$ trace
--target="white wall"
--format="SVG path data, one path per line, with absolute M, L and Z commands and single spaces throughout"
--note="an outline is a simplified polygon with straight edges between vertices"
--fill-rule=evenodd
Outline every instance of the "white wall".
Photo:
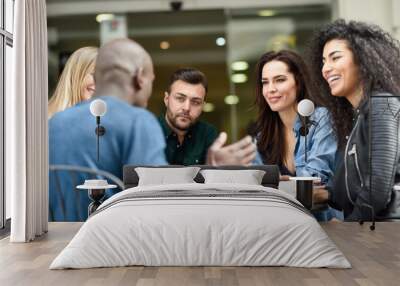
M 115 0 L 111 1 L 107 0 L 84 0 L 80 1 L 58 0 L 47 0 L 47 12 L 48 16 L 70 15 L 102 13 L 106 12 L 119 13 L 138 12 L 161 11 L 167 11 L 171 10 L 170 5 L 171 1 L 165 0 L 132 0 L 128 1 L 124 0 Z M 219 9 L 252 8 L 261 7 L 276 7 L 312 5 L 325 4 L 329 4 L 331 0 L 180 0 L 183 4 L 181 9 L 190 10 Z
M 400 41 L 400 0 L 334 0 L 332 3 L 335 10 L 333 14 L 333 19 L 342 18 L 346 20 L 356 20 L 371 23 L 378 25 L 385 30 L 393 35 Z

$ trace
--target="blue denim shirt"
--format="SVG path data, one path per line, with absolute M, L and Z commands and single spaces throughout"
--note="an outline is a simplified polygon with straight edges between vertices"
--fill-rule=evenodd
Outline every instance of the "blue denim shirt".
M 296 176 L 311 176 L 320 177 L 323 184 L 331 183 L 335 169 L 335 157 L 337 149 L 337 143 L 331 123 L 330 116 L 326 108 L 318 107 L 313 114 L 310 119 L 313 123 L 309 129 L 309 132 L 307 136 L 307 147 L 305 144 L 304 136 L 300 136 L 300 129 L 302 126 L 301 118 L 298 116 L 295 122 L 293 130 L 296 138 L 296 143 L 294 153 L 295 158 Z M 263 164 L 262 161 L 261 156 L 258 152 L 256 159 L 252 162 L 255 164 Z M 305 162 L 305 150 L 307 150 L 307 162 Z
M 164 151 L 165 147 L 165 140 L 160 126 L 154 115 L 142 108 L 134 107 L 114 96 L 101 97 L 107 104 L 107 112 L 101 119 L 101 125 L 105 127 L 106 133 L 100 138 L 100 160 L 97 162 L 96 149 L 96 135 L 94 131 L 96 127 L 96 121 L 90 112 L 90 101 L 85 101 L 56 114 L 49 120 L 49 163 L 82 166 L 106 171 L 122 179 L 123 166 L 128 164 L 135 165 L 163 165 L 167 164 Z M 87 209 L 90 201 L 85 191 L 76 191 L 76 186 L 81 184 L 90 177 L 86 174 L 77 174 L 73 176 L 66 171 L 56 173 L 50 171 L 49 180 L 49 219 L 56 221 L 84 221 L 87 217 Z M 106 191 L 108 197 L 120 190 L 115 189 Z M 57 186 L 62 186 L 62 190 Z

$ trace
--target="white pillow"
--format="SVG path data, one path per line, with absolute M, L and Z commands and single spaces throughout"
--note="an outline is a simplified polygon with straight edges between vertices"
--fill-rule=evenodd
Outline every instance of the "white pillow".
M 154 168 L 138 167 L 134 169 L 137 173 L 139 178 L 138 186 L 153 185 L 176 184 L 191 183 L 195 183 L 194 179 L 201 168 L 197 167 L 193 167 L 171 168 Z
M 205 183 L 229 183 L 244 184 L 257 185 L 261 185 L 264 176 L 266 172 L 262 170 L 224 170 L 208 169 L 200 171 L 205 180 Z

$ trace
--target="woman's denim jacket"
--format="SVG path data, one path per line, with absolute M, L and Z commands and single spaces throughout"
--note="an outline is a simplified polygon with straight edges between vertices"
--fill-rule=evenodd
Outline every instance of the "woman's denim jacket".
M 334 175 L 335 169 L 335 160 L 337 148 L 337 144 L 331 122 L 330 116 L 326 108 L 318 107 L 310 118 L 311 125 L 307 137 L 307 147 L 305 147 L 305 137 L 300 135 L 300 129 L 302 126 L 301 118 L 298 116 L 295 122 L 293 130 L 296 139 L 296 143 L 294 152 L 295 160 L 296 176 L 309 176 L 320 177 L 323 184 L 328 184 Z M 261 156 L 257 151 L 257 156 L 253 163 L 254 164 L 263 164 Z M 307 162 L 305 162 L 305 148 L 307 150 Z

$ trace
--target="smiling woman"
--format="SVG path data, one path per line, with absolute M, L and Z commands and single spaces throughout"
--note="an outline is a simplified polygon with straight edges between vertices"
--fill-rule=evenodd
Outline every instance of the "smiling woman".
M 310 52 L 314 76 L 321 89 L 320 97 L 325 100 L 332 115 L 334 128 L 340 149 L 338 168 L 331 190 L 329 202 L 334 207 L 344 211 L 345 220 L 367 220 L 400 218 L 400 192 L 396 185 L 400 183 L 400 141 L 400 43 L 378 26 L 352 21 L 347 23 L 343 20 L 338 20 L 320 29 L 313 39 Z
M 94 78 L 93 77 L 97 52 L 97 47 L 83 47 L 73 53 L 67 62 L 54 93 L 49 101 L 48 112 L 48 118 L 52 117 L 56 113 L 74 105 L 84 100 L 87 100 L 91 98 L 95 90 Z
M 353 54 L 349 48 L 347 43 L 345 40 L 335 39 L 328 42 L 325 46 L 323 54 L 323 64 L 322 73 L 330 88 L 332 96 L 344 97 L 354 106 L 358 105 L 362 97 L 362 90 L 360 82 L 358 66 L 355 64 Z
M 302 58 L 294 52 L 284 50 L 279 52 L 269 52 L 260 57 L 256 71 L 257 76 L 256 95 L 256 101 L 259 111 L 259 115 L 257 123 L 258 143 L 257 147 L 264 164 L 276 164 L 280 166 L 281 174 L 296 176 L 311 176 L 320 177 L 323 183 L 328 183 L 333 175 L 334 161 L 336 146 L 327 110 L 319 106 L 311 118 L 313 122 L 308 134 L 309 141 L 306 147 L 300 135 L 301 120 L 297 113 L 297 103 L 304 99 L 311 99 L 318 107 L 319 103 L 315 98 L 315 89 L 310 79 L 307 68 Z M 309 157 L 305 159 L 305 150 L 307 150 Z

